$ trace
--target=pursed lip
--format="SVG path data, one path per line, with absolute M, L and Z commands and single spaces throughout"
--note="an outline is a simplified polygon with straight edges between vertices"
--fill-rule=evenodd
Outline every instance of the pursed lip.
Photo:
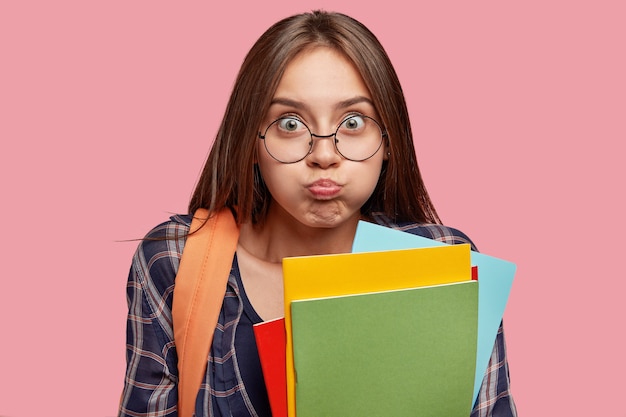
M 334 181 L 329 179 L 319 179 L 306 187 L 313 196 L 319 199 L 329 199 L 333 197 L 338 194 L 342 190 L 342 186 L 338 184 Z

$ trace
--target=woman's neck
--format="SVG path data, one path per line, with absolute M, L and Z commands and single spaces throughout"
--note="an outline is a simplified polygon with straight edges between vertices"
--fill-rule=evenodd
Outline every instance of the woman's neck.
M 346 253 L 351 251 L 358 220 L 350 221 L 333 228 L 311 228 L 295 222 L 277 222 L 269 218 L 261 225 L 253 225 L 248 223 L 241 226 L 239 244 L 248 252 L 259 259 L 273 263 L 280 263 L 286 257 Z

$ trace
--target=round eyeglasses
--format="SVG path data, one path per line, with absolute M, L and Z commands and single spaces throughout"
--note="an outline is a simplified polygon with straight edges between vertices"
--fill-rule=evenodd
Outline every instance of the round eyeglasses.
M 298 118 L 291 116 L 282 117 L 274 121 L 268 126 L 263 135 L 259 132 L 258 137 L 264 141 L 265 148 L 271 157 L 280 162 L 286 164 L 299 162 L 305 158 L 312 152 L 314 144 L 314 138 L 332 138 L 336 151 L 345 159 L 357 162 L 364 161 L 375 155 L 380 148 L 387 134 L 373 118 L 359 114 L 354 114 L 345 118 L 339 125 L 334 133 L 327 135 L 319 135 L 312 132 L 307 125 Z

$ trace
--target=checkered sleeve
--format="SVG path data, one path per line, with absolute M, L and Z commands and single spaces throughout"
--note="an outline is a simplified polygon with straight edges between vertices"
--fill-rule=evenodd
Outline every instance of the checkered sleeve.
M 128 304 L 126 356 L 127 364 L 123 391 L 120 402 L 119 417 L 177 417 L 177 384 L 178 380 L 177 359 L 174 343 L 171 312 L 174 281 L 184 244 L 184 237 L 188 230 L 188 225 L 175 221 L 169 221 L 154 228 L 139 245 L 133 258 L 127 285 L 127 300 Z
M 517 417 L 517 412 L 513 399 L 510 392 L 510 384 L 508 364 L 506 356 L 506 349 L 502 323 L 499 328 L 492 353 L 479 393 L 476 403 L 472 412 L 471 417 Z

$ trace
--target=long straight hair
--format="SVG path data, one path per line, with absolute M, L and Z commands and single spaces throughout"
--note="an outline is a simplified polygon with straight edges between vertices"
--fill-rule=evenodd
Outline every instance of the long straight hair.
M 425 188 L 417 163 L 406 102 L 398 77 L 383 47 L 373 33 L 357 20 L 343 14 L 321 11 L 314 11 L 288 17 L 272 25 L 256 42 L 246 56 L 237 77 L 219 130 L 189 204 L 190 213 L 201 207 L 213 212 L 225 207 L 236 208 L 238 223 L 248 222 L 263 223 L 272 198 L 255 163 L 256 141 L 259 128 L 268 110 L 274 94 L 287 65 L 302 51 L 319 46 L 329 47 L 344 55 L 355 65 L 372 97 L 375 109 L 388 135 L 389 159 L 384 162 L 376 188 L 360 212 L 366 218 L 372 218 L 372 213 L 381 212 L 394 221 L 411 221 L 429 223 L 441 223 Z

